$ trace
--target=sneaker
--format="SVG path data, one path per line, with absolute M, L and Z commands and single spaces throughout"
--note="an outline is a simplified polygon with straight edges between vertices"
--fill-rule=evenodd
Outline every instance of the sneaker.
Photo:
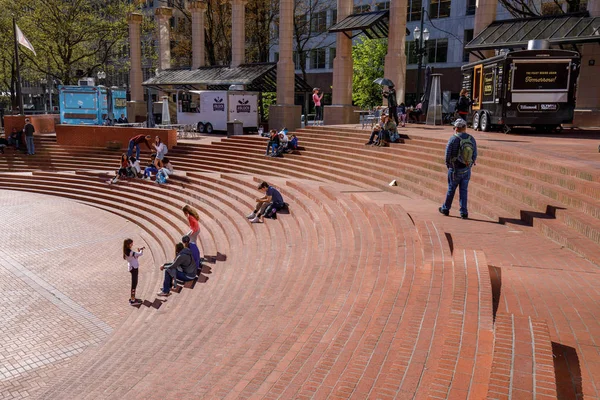
M 166 293 L 162 291 L 161 291 L 157 293 L 157 296 L 164 297 L 170 296 L 170 293 Z
M 141 304 L 141 300 L 137 299 L 133 300 L 129 299 L 129 303 L 131 306 L 135 306 L 136 305 Z
M 263 155 L 265 156 L 269 156 L 269 153 L 267 152 Z
M 441 207 L 438 208 L 440 209 L 438 209 L 440 213 L 446 216 L 449 216 L 449 210 L 445 210 Z
M 366 145 L 371 145 L 374 143 L 371 141 L 369 141 L 364 144 Z
M 460 217 L 462 219 L 468 219 L 468 213 L 466 214 L 461 214 Z
M 253 219 L 257 216 L 256 215 L 255 213 L 252 213 L 246 216 L 248 217 L 245 218 L 249 219 Z
M 251 220 L 249 221 L 252 223 L 260 223 L 260 218 L 257 216 L 255 217 Z

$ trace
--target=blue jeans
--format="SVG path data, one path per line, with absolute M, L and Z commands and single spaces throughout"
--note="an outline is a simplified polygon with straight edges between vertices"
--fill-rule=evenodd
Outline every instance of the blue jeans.
M 26 138 L 27 150 L 28 154 L 35 154 L 35 148 L 34 143 L 33 136 L 26 136 Z
M 133 141 L 130 141 L 129 143 L 127 155 L 129 159 L 133 153 L 134 146 L 136 149 L 136 160 L 139 160 L 140 158 L 140 151 L 141 149 L 139 144 L 136 145 Z
M 445 201 L 441 209 L 448 212 L 451 208 L 456 189 L 459 188 L 459 197 L 460 213 L 461 215 L 468 214 L 467 202 L 468 196 L 468 184 L 471 176 L 471 172 L 470 168 L 458 170 L 451 168 L 448 171 L 448 189 Z
M 144 177 L 151 177 L 152 173 L 156 174 L 158 171 L 158 169 L 157 168 L 153 166 L 148 166 L 150 167 L 146 167 L 144 171 Z
M 163 289 L 163 293 L 170 293 L 171 288 L 173 283 L 173 279 L 172 272 L 165 268 L 164 273 Z M 180 280 L 181 281 L 190 281 L 196 278 L 191 278 L 185 275 L 182 271 L 176 270 L 176 279 Z

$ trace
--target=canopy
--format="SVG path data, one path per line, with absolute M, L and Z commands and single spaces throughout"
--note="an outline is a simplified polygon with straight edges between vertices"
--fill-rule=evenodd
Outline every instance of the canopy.
M 378 11 L 363 13 L 353 14 L 332 26 L 328 31 L 330 33 L 342 32 L 349 38 L 353 38 L 363 32 L 369 39 L 382 38 L 387 38 L 389 33 L 389 10 L 381 10 L 383 11 Z M 353 34 L 355 31 L 359 31 L 357 33 Z
M 600 17 L 592 17 L 586 12 L 581 13 L 521 19 L 494 21 L 470 42 L 464 48 L 468 51 L 476 51 L 507 48 L 509 49 L 526 48 L 528 40 L 548 40 L 550 44 L 555 46 L 572 45 L 593 42 L 600 42 Z
M 143 83 L 144 86 L 164 91 L 183 89 L 188 90 L 227 90 L 232 85 L 244 85 L 247 91 L 276 92 L 277 74 L 277 63 L 255 63 L 253 64 L 243 64 L 237 67 L 219 66 L 201 67 L 197 69 L 167 69 L 159 72 L 157 76 L 149 79 Z M 295 74 L 295 92 L 311 92 L 312 88 L 299 76 Z

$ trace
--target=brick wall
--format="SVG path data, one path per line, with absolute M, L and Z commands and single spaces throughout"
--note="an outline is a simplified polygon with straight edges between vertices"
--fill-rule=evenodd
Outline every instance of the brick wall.
M 152 137 L 151 143 L 154 141 L 155 136 L 159 136 L 164 143 L 171 149 L 177 144 L 177 134 L 176 130 L 123 127 L 101 126 L 69 125 L 62 125 L 58 124 L 56 128 L 57 143 L 61 145 L 70 146 L 106 147 L 108 142 L 120 142 L 122 148 L 126 150 L 130 138 L 140 134 L 149 135 Z M 143 152 L 148 152 L 146 146 L 142 144 L 141 148 Z
M 18 130 L 22 130 L 25 124 L 25 118 L 29 118 L 34 126 L 36 133 L 50 133 L 55 132 L 55 123 L 58 124 L 59 116 L 50 114 L 45 114 L 43 115 L 30 115 L 24 116 L 20 115 L 14 116 L 8 115 L 4 117 L 5 133 L 11 132 L 13 127 Z

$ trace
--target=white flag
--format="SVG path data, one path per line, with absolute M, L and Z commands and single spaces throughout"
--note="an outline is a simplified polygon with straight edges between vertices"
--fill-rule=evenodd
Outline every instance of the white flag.
M 37 57 L 37 55 L 33 46 L 30 42 L 24 35 L 18 26 L 15 23 L 16 29 L 17 39 L 18 43 L 32 51 Z

